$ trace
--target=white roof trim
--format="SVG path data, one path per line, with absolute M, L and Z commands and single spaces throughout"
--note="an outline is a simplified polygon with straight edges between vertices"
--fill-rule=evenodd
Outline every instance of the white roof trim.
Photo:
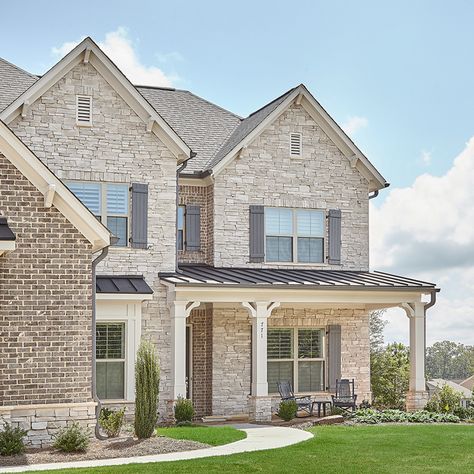
M 5 124 L 0 121 L 0 151 L 28 180 L 34 186 L 42 193 L 46 200 L 56 207 L 92 245 L 94 252 L 110 245 L 110 233 L 66 186 L 55 176 L 53 172 L 36 157 L 27 146 L 23 144 Z M 53 188 L 54 193 L 50 192 Z
M 191 157 L 191 150 L 181 138 L 144 98 L 126 77 L 95 43 L 90 37 L 85 39 L 64 57 L 2 112 L 0 114 L 0 119 L 8 124 L 22 113 L 24 107 L 28 108 L 51 87 L 79 63 L 86 62 L 92 65 L 147 125 L 151 119 L 155 120 L 152 130 L 156 135 L 170 150 L 176 157 L 180 163 Z
M 386 180 L 382 176 L 359 149 L 309 92 L 304 85 L 300 85 L 271 113 L 250 133 L 223 158 L 212 170 L 214 176 L 219 174 L 238 154 L 241 149 L 246 147 L 257 137 L 289 107 L 296 101 L 300 103 L 316 122 L 331 139 L 339 149 L 349 160 L 352 166 L 358 169 L 361 174 L 366 178 L 369 183 L 369 191 L 373 191 L 385 188 L 387 184 Z
M 139 302 L 153 299 L 153 294 L 128 294 L 106 293 L 102 293 L 96 292 L 96 300 L 121 301 L 139 301 Z

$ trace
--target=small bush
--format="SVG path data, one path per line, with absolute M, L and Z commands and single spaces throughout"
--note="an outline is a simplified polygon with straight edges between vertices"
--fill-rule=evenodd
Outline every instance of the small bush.
M 347 414 L 343 408 L 335 406 L 331 406 L 331 415 L 337 415 L 346 416 Z
M 357 410 L 351 417 L 354 422 L 359 423 L 367 424 L 390 423 L 388 422 L 397 423 L 431 423 L 435 422 L 440 423 L 457 423 L 461 420 L 459 417 L 449 413 L 436 413 L 423 410 L 412 412 L 410 413 L 399 410 L 384 410 L 380 411 L 371 409 L 364 409 L 360 410 Z
M 76 421 L 70 425 L 61 429 L 54 437 L 53 447 L 60 451 L 68 453 L 73 452 L 82 452 L 86 451 L 89 445 L 91 433 L 89 429 L 81 427 Z
M 470 420 L 474 421 L 474 407 L 465 408 L 460 406 L 454 409 L 453 414 L 458 417 L 462 420 L 470 421 Z
M 108 437 L 113 438 L 119 436 L 124 420 L 125 408 L 114 410 L 106 408 L 102 408 L 99 417 L 99 423 L 103 430 L 104 430 Z
M 184 397 L 179 397 L 175 405 L 174 410 L 175 419 L 177 424 L 183 426 L 191 424 L 192 421 L 195 414 L 195 411 L 191 400 L 183 398 Z
M 297 411 L 298 411 L 298 407 L 297 403 L 293 400 L 284 400 L 280 402 L 279 407 L 278 416 L 284 420 L 285 421 L 289 421 L 296 417 Z
M 3 431 L 0 432 L 0 455 L 4 456 L 8 456 L 20 454 L 24 452 L 25 447 L 23 439 L 27 434 L 27 431 L 19 427 L 12 427 L 11 423 L 4 422 Z
M 462 394 L 458 392 L 446 384 L 444 384 L 441 389 L 434 393 L 430 400 L 428 402 L 426 406 L 426 410 L 431 412 L 442 413 L 453 413 L 456 408 L 460 407 L 461 397 L 462 399 Z

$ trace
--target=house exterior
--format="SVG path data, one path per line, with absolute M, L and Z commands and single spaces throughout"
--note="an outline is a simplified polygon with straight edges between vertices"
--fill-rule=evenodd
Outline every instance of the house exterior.
M 257 421 L 268 420 L 279 399 L 276 388 L 278 380 L 291 380 L 296 392 L 326 397 L 334 389 L 337 378 L 354 378 L 359 399 L 370 399 L 368 312 L 376 308 L 404 307 L 410 322 L 411 367 L 409 409 L 421 408 L 427 399 L 424 370 L 425 312 L 435 302 L 436 285 L 408 278 L 369 271 L 369 200 L 389 184 L 302 84 L 294 88 L 244 119 L 184 90 L 134 86 L 89 37 L 40 78 L 32 75 L 4 61 L 0 62 L 0 118 L 12 132 L 116 237 L 105 252 L 96 247 L 96 296 L 84 295 L 84 303 L 94 308 L 97 329 L 81 348 L 92 357 L 90 403 L 96 394 L 103 404 L 134 406 L 134 356 L 141 337 L 153 340 L 161 358 L 160 417 L 169 418 L 178 395 L 192 398 L 199 417 L 245 415 Z M 50 403 L 16 397 L 11 404 Z M 8 311 L 3 317 L 3 324 L 12 325 Z M 12 221 L 11 232 L 19 234 Z M 32 344 L 41 344 L 39 334 Z
M 472 390 L 460 384 L 453 381 L 438 378 L 427 381 L 427 386 L 430 398 L 441 389 L 446 385 L 462 395 L 461 402 L 460 402 L 462 407 L 467 408 L 471 405 L 472 401 Z
M 460 383 L 460 385 L 469 390 L 474 391 L 474 375 L 472 375 Z

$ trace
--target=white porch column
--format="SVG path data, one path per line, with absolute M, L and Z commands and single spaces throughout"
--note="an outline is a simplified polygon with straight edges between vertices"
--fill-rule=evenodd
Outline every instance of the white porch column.
M 258 301 L 256 302 L 242 302 L 243 306 L 248 309 L 252 323 L 252 376 L 250 418 L 256 421 L 267 421 L 271 419 L 271 400 L 268 396 L 267 367 L 267 327 L 268 319 L 274 309 L 281 305 L 279 302 Z
M 180 397 L 186 397 L 186 319 L 192 310 L 200 305 L 200 302 L 175 301 L 170 304 L 171 319 L 172 361 L 171 359 L 172 373 L 172 393 L 173 401 Z
M 408 305 L 403 305 L 409 319 L 410 360 L 409 391 L 407 395 L 407 410 L 412 411 L 424 408 L 428 399 L 428 394 L 426 390 L 425 369 L 425 340 L 426 336 L 425 323 L 425 303 L 419 302 Z

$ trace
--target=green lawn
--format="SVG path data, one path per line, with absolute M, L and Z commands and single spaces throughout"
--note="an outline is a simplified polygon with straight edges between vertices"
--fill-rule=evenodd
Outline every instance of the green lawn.
M 156 431 L 160 435 L 176 439 L 183 439 L 196 441 L 215 446 L 226 444 L 246 438 L 246 433 L 229 426 L 222 426 L 214 427 L 199 425 L 191 426 L 160 428 Z
M 474 464 L 474 426 L 462 425 L 379 425 L 375 426 L 332 426 L 312 428 L 315 438 L 297 445 L 281 449 L 188 461 L 106 467 L 97 469 L 83 469 L 66 471 L 75 474 L 91 473 L 96 474 L 118 474 L 191 473 L 279 473 L 283 474 L 294 473 L 302 474 L 311 473 L 410 473 L 472 473 Z

